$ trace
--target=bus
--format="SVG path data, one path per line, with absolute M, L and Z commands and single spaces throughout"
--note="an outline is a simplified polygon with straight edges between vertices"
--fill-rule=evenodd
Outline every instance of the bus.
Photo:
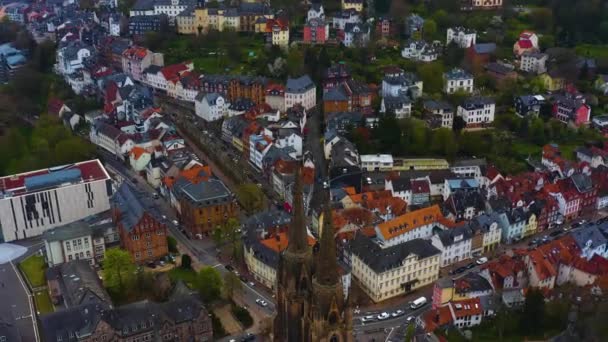
M 415 310 L 423 306 L 427 303 L 427 299 L 424 297 L 420 297 L 412 302 L 410 306 L 411 308 L 411 309 Z

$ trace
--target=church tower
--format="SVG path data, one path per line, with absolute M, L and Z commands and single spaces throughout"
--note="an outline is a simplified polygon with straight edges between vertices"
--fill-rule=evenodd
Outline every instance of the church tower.
M 274 322 L 274 341 L 310 341 L 310 293 L 312 277 L 312 250 L 308 244 L 308 239 L 304 215 L 302 184 L 299 169 L 296 169 L 293 196 L 293 217 L 288 233 L 288 246 L 279 258 L 279 263 L 277 271 L 277 305 L 277 315 Z
M 325 205 L 322 230 L 318 253 L 315 257 L 315 271 L 312 284 L 312 341 L 331 342 L 349 342 L 353 340 L 352 321 L 352 310 L 349 302 L 345 298 L 343 289 L 338 272 L 335 238 L 330 204 L 328 200 Z
M 294 216 L 288 234 L 289 239 L 287 249 L 280 255 L 277 273 L 277 315 L 274 321 L 274 341 L 299 342 L 353 342 L 352 319 L 352 311 L 349 298 L 345 299 L 338 271 L 334 233 L 329 202 L 325 204 L 323 228 L 319 243 L 318 252 L 313 256 L 312 249 L 309 247 L 303 208 L 302 185 L 299 170 L 296 170 L 293 203 Z

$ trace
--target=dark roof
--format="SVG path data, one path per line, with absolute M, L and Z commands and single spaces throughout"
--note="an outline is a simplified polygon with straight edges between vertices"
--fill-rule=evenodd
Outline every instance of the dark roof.
M 220 180 L 212 178 L 207 181 L 202 181 L 196 184 L 181 176 L 174 184 L 174 193 L 180 198 L 186 199 L 201 206 L 209 206 L 220 203 L 224 203 L 232 200 L 233 199 L 232 195 L 226 186 Z
M 466 99 L 463 103 L 461 107 L 462 107 L 467 110 L 473 110 L 477 109 L 482 108 L 486 105 L 494 104 L 495 102 L 493 99 L 484 97 L 473 97 Z
M 415 239 L 390 247 L 382 248 L 370 238 L 362 234 L 357 234 L 351 245 L 351 250 L 353 254 L 357 256 L 376 273 L 381 273 L 395 268 L 401 266 L 405 258 L 415 254 L 419 260 L 437 255 L 441 253 L 437 248 L 433 246 L 429 240 L 419 239 Z
M 445 230 L 441 230 L 436 233 L 437 236 L 440 240 L 444 246 L 450 246 L 456 242 L 456 237 L 460 237 L 459 240 L 460 241 L 471 239 L 472 235 L 472 231 L 466 226 L 459 226 L 454 228 Z
M 286 85 L 286 91 L 293 93 L 299 93 L 307 91 L 315 87 L 314 83 L 308 75 L 305 75 L 298 78 L 288 78 Z
M 444 111 L 453 111 L 453 107 L 448 103 L 444 101 L 436 100 L 426 100 L 423 105 L 425 109 L 430 110 L 440 110 L 440 109 Z
M 120 212 L 120 216 L 119 221 L 124 229 L 130 231 L 134 226 L 138 224 L 145 213 L 147 213 L 158 221 L 162 222 L 162 216 L 153 202 L 145 195 L 138 192 L 125 182 L 123 182 L 114 195 L 111 201 L 114 208 L 117 208 Z
M 103 287 L 97 274 L 86 260 L 75 260 L 47 269 L 46 274 L 48 280 L 58 280 L 60 287 L 62 296 L 68 307 L 76 306 L 84 304 L 99 304 L 103 306 L 111 307 L 112 303 L 110 297 Z
M 41 332 L 44 341 L 74 341 L 74 335 L 86 336 L 91 334 L 96 328 L 105 309 L 101 305 L 94 303 L 90 303 L 69 308 L 45 315 L 40 316 Z
M 477 44 L 473 47 L 475 52 L 479 54 L 488 54 L 493 53 L 495 52 L 497 47 L 495 43 L 480 43 L 482 44 Z
M 582 173 L 574 173 L 571 177 L 571 179 L 575 186 L 578 191 L 582 193 L 587 192 L 593 189 L 593 184 L 591 179 L 592 178 L 587 175 Z

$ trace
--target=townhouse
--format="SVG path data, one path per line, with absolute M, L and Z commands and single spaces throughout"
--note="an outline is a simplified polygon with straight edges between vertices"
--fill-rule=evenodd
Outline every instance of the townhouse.
M 591 107 L 586 102 L 586 101 L 582 95 L 577 93 L 571 93 L 567 92 L 562 95 L 555 95 L 553 99 L 553 106 L 552 113 L 554 118 L 566 124 L 572 124 L 578 127 L 589 123 L 591 115 Z
M 143 82 L 144 80 L 144 70 L 153 65 L 160 66 L 164 65 L 163 55 L 159 53 L 155 53 L 145 48 L 137 46 L 133 46 L 122 52 L 122 71 L 133 79 L 133 80 Z
M 514 105 L 515 109 L 515 113 L 521 117 L 525 117 L 532 116 L 539 117 L 542 106 L 545 104 L 545 98 L 541 95 L 521 95 L 515 97 Z
M 438 128 L 442 127 L 451 129 L 453 127 L 454 113 L 453 107 L 448 103 L 443 101 L 429 100 L 425 100 L 423 104 L 423 108 L 425 113 L 425 119 L 431 128 Z
M 428 207 L 413 211 L 397 217 L 391 220 L 377 224 L 374 228 L 379 245 L 383 248 L 394 246 L 413 239 L 427 239 L 431 237 L 433 233 L 433 228 L 438 227 L 444 227 L 445 220 L 438 205 Z
M 467 226 L 461 226 L 438 232 L 431 237 L 431 244 L 441 252 L 440 263 L 440 267 L 445 267 L 458 262 L 471 258 L 472 254 L 471 251 L 472 233 Z
M 199 92 L 195 99 L 195 112 L 197 116 L 208 122 L 219 120 L 227 116 L 229 104 L 223 96 L 217 93 L 207 93 Z
M 402 58 L 410 59 L 415 61 L 426 62 L 431 62 L 437 60 L 439 54 L 439 50 L 437 47 L 422 40 L 408 40 L 404 45 L 401 51 Z
M 303 33 L 303 42 L 307 44 L 325 44 L 329 37 L 329 25 L 324 19 L 318 18 L 314 18 L 307 20 L 304 26 Z
M 520 70 L 533 74 L 539 75 L 548 71 L 546 65 L 548 58 L 547 54 L 534 51 L 526 51 L 521 55 L 520 64 Z

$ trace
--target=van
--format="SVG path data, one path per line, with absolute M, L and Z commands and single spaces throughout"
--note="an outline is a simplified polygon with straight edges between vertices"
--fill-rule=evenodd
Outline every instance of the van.
M 411 308 L 411 309 L 415 310 L 423 306 L 427 303 L 427 299 L 424 297 L 420 297 L 412 302 L 410 306 Z

